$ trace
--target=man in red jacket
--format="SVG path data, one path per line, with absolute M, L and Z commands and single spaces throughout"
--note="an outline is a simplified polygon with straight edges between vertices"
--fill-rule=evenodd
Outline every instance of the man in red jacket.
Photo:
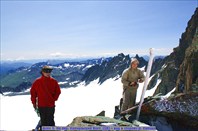
M 47 66 L 43 66 L 42 70 L 41 71 L 42 76 L 36 79 L 33 84 L 30 91 L 31 96 L 31 100 L 33 105 L 35 109 L 38 109 L 41 120 L 41 126 L 55 126 L 54 118 L 55 108 L 55 102 L 58 98 L 61 92 L 60 88 L 57 81 L 49 75 L 53 69 L 51 67 Z

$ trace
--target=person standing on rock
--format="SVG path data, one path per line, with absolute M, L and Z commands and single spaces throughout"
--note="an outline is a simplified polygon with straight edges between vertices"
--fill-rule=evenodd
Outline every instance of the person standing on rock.
M 145 77 L 142 71 L 137 68 L 137 67 L 139 63 L 139 62 L 136 58 L 132 58 L 131 61 L 130 67 L 126 69 L 123 71 L 121 81 L 123 85 L 123 102 L 121 107 L 121 111 L 124 111 L 128 109 L 129 108 L 133 107 L 135 104 L 137 89 L 139 85 L 138 84 L 138 83 L 142 83 L 145 79 Z
M 50 76 L 53 69 L 49 66 L 43 66 L 41 72 L 42 76 L 36 79 L 32 85 L 30 92 L 31 96 L 31 99 L 33 106 L 40 116 L 41 122 L 41 126 L 55 126 L 54 118 L 55 108 L 55 101 L 58 100 L 59 96 L 61 92 L 60 88 L 57 81 L 53 78 Z

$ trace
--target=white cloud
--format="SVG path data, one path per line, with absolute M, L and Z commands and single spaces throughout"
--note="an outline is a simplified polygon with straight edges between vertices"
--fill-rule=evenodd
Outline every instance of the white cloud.
M 51 53 L 50 56 L 55 57 L 62 57 L 66 55 L 66 54 L 59 52 L 54 52 L 56 53 Z
M 54 52 L 56 53 L 52 53 L 48 56 L 51 56 L 57 58 L 94 58 L 101 57 L 114 56 L 118 54 L 119 53 L 103 53 L 97 54 L 99 53 L 92 54 L 88 52 L 87 54 L 83 53 L 76 54 L 68 53 L 69 54 L 58 52 Z
M 173 52 L 173 48 L 154 48 L 154 53 L 160 55 L 168 55 Z

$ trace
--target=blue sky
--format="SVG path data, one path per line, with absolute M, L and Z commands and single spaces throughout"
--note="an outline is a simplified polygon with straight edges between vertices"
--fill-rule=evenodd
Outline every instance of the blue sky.
M 64 58 L 87 57 L 113 56 L 121 53 L 134 55 L 133 54 L 147 55 L 150 47 L 154 48 L 154 53 L 157 55 L 169 55 L 172 51 L 173 48 L 178 46 L 181 35 L 185 30 L 188 22 L 193 14 L 198 4 L 197 0 L 163 1 L 150 0 L 145 1 L 85 1 L 21 1 L 1 1 L 1 60 L 32 59 L 46 59 Z

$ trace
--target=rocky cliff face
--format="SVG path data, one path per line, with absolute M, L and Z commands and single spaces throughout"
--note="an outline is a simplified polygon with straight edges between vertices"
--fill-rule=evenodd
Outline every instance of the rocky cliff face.
M 180 66 L 179 71 L 179 75 L 178 75 L 176 88 L 178 92 L 183 90 L 180 88 L 184 87 L 184 91 L 187 92 L 195 90 L 194 88 L 193 90 L 193 86 L 198 86 L 198 9 L 197 12 L 197 17 L 193 19 L 196 19 L 197 23 L 192 23 L 195 24 L 196 24 L 196 31 L 192 40 L 192 44 L 187 48 L 185 52 L 185 56 L 183 61 Z M 189 28 L 188 30 L 190 30 Z
M 149 89 L 155 86 L 156 82 L 156 79 L 160 79 L 162 80 L 157 89 L 155 93 L 156 94 L 161 93 L 164 95 L 176 87 L 176 92 L 188 92 L 193 90 L 192 87 L 197 87 L 198 85 L 198 33 L 198 8 L 197 8 L 194 14 L 191 18 L 189 22 L 185 32 L 183 33 L 179 42 L 179 46 L 175 48 L 173 52 L 163 60 L 159 60 L 156 64 L 158 63 L 161 64 L 161 69 L 157 71 L 151 82 L 148 87 Z M 159 68 L 154 65 L 152 69 L 153 71 L 152 73 Z

